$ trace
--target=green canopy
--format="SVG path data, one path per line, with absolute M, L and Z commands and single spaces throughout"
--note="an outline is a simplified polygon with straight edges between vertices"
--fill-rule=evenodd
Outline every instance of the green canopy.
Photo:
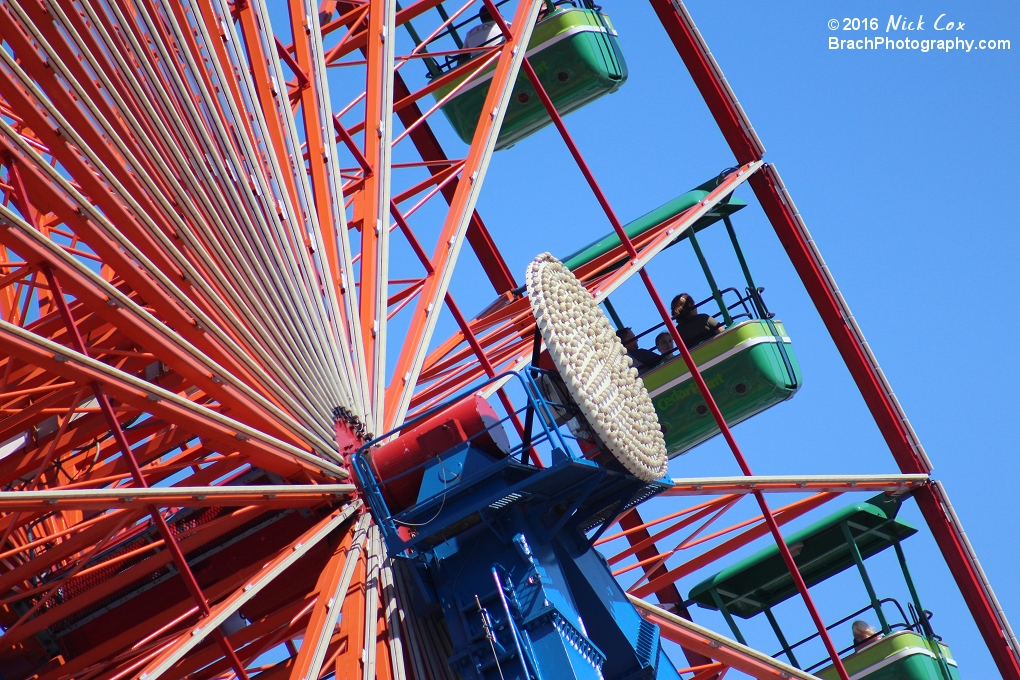
M 870 500 L 849 506 L 789 536 L 785 540 L 808 587 L 821 582 L 855 565 L 853 554 L 841 526 L 846 523 L 864 560 L 918 531 L 911 524 L 895 518 L 900 500 L 883 494 Z M 772 545 L 705 580 L 690 590 L 689 599 L 707 609 L 719 609 L 716 594 L 731 614 L 747 619 L 795 595 L 798 591 L 776 545 Z
M 717 184 L 718 180 L 714 179 L 672 200 L 624 226 L 624 230 L 628 237 L 633 238 L 695 206 L 706 197 Z M 619 246 L 621 242 L 615 231 L 591 243 L 563 259 L 562 261 L 571 271 L 583 265 Z M 747 206 L 746 202 L 731 195 L 725 198 L 704 216 L 695 223 L 694 232 L 698 231 Z

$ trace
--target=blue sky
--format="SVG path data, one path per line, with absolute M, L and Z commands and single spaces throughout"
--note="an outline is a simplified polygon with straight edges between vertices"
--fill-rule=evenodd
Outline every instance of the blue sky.
M 1017 176 L 1011 165 L 1020 155 L 1017 121 L 1020 74 L 1020 4 L 1013 2 L 875 2 L 690 0 L 689 9 L 767 149 L 766 160 L 776 164 L 947 489 L 1006 612 L 1020 624 L 1020 588 L 1013 577 L 1020 543 L 1013 481 L 1020 476 L 1015 428 L 1020 367 L 1016 357 L 1017 307 Z M 603 4 L 618 28 L 631 75 L 621 91 L 567 117 L 567 123 L 621 218 L 626 222 L 712 177 L 734 160 L 675 51 L 646 2 L 607 0 Z M 895 464 L 789 262 L 748 188 L 737 193 L 752 205 L 733 220 L 769 306 L 785 321 L 804 371 L 804 387 L 794 399 L 736 428 L 736 436 L 756 473 L 847 473 L 896 472 Z M 495 155 L 479 207 L 515 272 L 521 274 L 531 257 L 546 250 L 563 256 L 610 229 L 552 128 Z M 997 674 L 930 535 L 923 531 L 904 545 L 925 606 L 935 612 L 934 625 L 950 645 L 965 677 L 992 677 Z M 1010 39 L 1012 50 L 940 53 L 913 51 L 852 52 L 827 49 L 829 36 L 863 38 L 862 31 L 830 31 L 827 22 L 850 14 L 879 19 L 881 36 L 891 13 L 926 22 L 917 39 L 941 37 L 931 27 L 940 13 L 966 27 L 952 37 Z M 708 294 L 688 246 L 662 255 L 650 268 L 663 296 L 685 289 Z M 714 440 L 673 462 L 671 473 L 680 476 L 738 473 L 726 446 Z M 835 620 L 866 603 L 864 590 L 855 579 L 820 585 L 815 595 L 826 619 Z M 452 288 L 463 308 L 477 310 L 492 297 L 478 282 L 478 270 L 464 257 Z M 702 240 L 718 279 L 737 284 L 738 269 L 721 235 L 708 232 Z M 634 327 L 653 323 L 654 311 L 637 286 L 627 286 L 614 298 Z M 879 592 L 903 599 L 905 593 L 891 554 L 873 560 Z M 793 605 L 776 613 L 792 638 L 809 630 L 803 610 Z M 750 626 L 747 637 L 770 651 L 779 647 L 769 632 Z M 695 619 L 724 631 L 721 618 L 696 610 Z M 438 120 L 434 125 L 452 154 L 459 145 Z M 903 515 L 922 527 L 916 507 L 909 503 Z M 679 584 L 684 593 L 697 579 Z M 736 513 L 753 514 L 749 503 Z

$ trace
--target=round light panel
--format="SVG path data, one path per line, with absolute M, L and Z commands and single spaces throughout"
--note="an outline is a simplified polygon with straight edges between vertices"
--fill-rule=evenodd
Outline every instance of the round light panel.
M 528 265 L 526 283 L 532 310 L 552 359 L 577 405 L 600 439 L 627 470 L 644 481 L 651 481 L 665 476 L 668 468 L 667 450 L 657 416 L 648 393 L 609 322 L 590 294 L 567 267 L 549 253 L 543 253 Z

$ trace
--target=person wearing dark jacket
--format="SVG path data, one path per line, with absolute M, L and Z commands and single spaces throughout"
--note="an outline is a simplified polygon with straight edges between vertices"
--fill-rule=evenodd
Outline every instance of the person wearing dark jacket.
M 658 364 L 663 359 L 660 355 L 650 350 L 640 348 L 634 333 L 630 327 L 617 330 L 617 336 L 619 337 L 632 361 L 635 368 L 642 372 L 651 368 Z
M 696 304 L 692 296 L 683 292 L 672 300 L 671 311 L 673 318 L 676 322 L 678 330 L 686 346 L 691 349 L 713 337 L 724 330 L 723 326 L 712 316 L 698 312 Z
M 868 623 L 862 620 L 855 620 L 852 625 L 852 630 L 855 652 L 860 651 L 865 647 L 875 642 L 883 637 L 882 633 L 878 632 Z

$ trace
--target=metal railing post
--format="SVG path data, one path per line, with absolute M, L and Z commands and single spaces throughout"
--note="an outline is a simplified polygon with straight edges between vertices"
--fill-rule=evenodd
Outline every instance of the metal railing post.
M 863 559 L 847 522 L 841 522 L 840 526 L 861 576 L 868 594 L 881 626 L 883 634 L 888 635 L 891 631 L 883 612 L 872 583 L 864 565 Z
M 765 318 L 767 313 L 742 251 L 733 226 L 729 216 L 723 216 L 723 220 L 729 237 L 732 244 L 747 285 L 748 291 L 753 303 L 761 318 Z
M 693 228 L 689 234 L 689 238 L 706 278 L 712 292 L 712 295 L 718 305 L 726 325 L 731 327 L 733 320 L 723 300 L 720 292 L 704 255 L 697 240 Z
M 733 633 L 736 640 L 743 645 L 747 644 L 743 636 L 736 623 L 717 590 L 713 588 L 710 593 L 715 603 L 719 608 L 723 616 Z
M 938 641 L 935 637 L 918 595 L 908 568 L 906 560 L 900 542 L 896 541 L 893 545 L 913 603 L 917 611 L 922 635 L 932 648 L 938 662 L 940 670 L 944 680 L 952 680 L 952 677 Z
M 784 653 L 792 665 L 797 668 L 801 668 L 790 646 L 772 612 L 770 607 L 765 606 L 763 610 L 781 645 Z

